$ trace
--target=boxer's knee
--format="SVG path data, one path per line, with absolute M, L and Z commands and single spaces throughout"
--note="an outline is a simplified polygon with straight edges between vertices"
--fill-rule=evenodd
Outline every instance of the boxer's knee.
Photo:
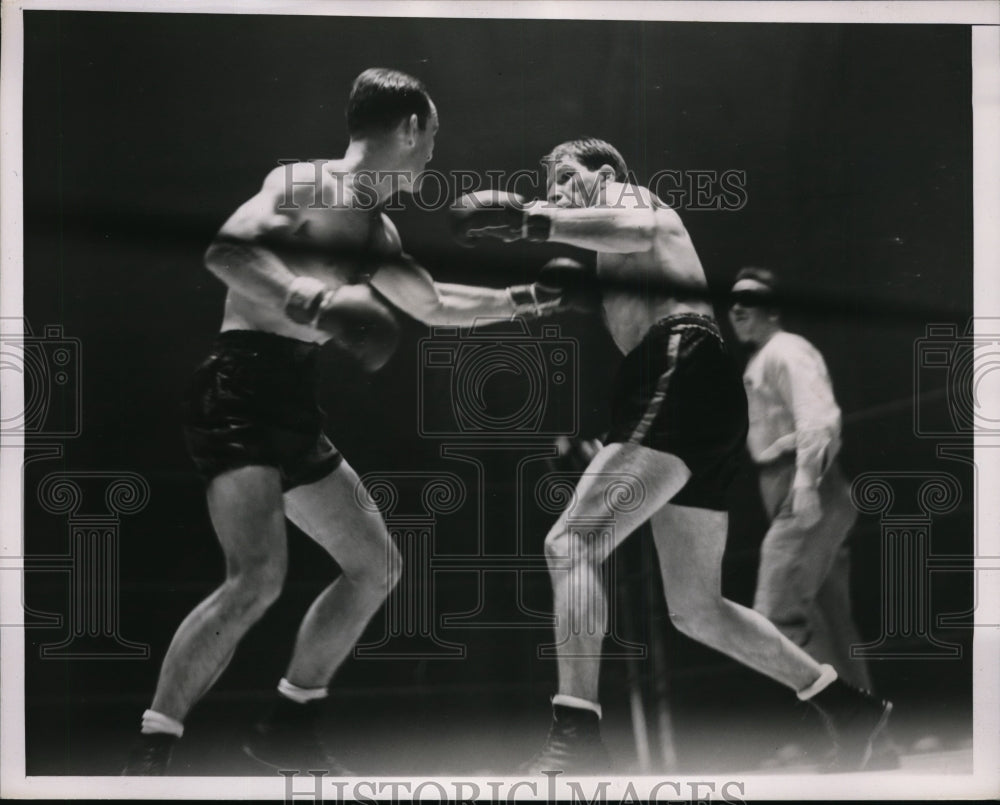
M 385 560 L 381 569 L 383 582 L 382 586 L 386 595 L 396 587 L 401 577 L 403 568 L 403 560 L 400 552 L 390 540 L 385 555 Z
M 587 555 L 587 546 L 584 538 L 580 533 L 563 526 L 551 531 L 544 540 L 544 551 L 547 562 L 550 568 L 558 566 L 563 567 L 584 561 Z
M 229 617 L 241 620 L 256 621 L 277 600 L 283 588 L 287 566 L 283 556 L 276 556 L 251 560 L 242 564 L 240 568 L 229 573 L 225 582 L 220 590 L 221 605 Z
M 351 583 L 376 597 L 384 598 L 393 590 L 398 583 L 402 574 L 403 564 L 402 555 L 391 538 L 384 530 L 377 537 L 369 540 L 367 549 L 358 555 L 349 567 L 343 567 L 345 575 Z
M 577 529 L 564 527 L 551 531 L 544 541 L 544 554 L 550 572 L 563 571 L 586 566 L 599 567 L 610 551 L 610 546 L 606 544 L 599 533 L 583 532 Z

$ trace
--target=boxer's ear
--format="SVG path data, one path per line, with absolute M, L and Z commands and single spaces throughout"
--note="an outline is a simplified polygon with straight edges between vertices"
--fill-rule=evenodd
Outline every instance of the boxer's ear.
M 409 116 L 409 118 L 404 118 L 401 124 L 401 131 L 405 142 L 411 147 L 414 145 L 415 138 L 420 128 L 418 115 L 414 113 Z

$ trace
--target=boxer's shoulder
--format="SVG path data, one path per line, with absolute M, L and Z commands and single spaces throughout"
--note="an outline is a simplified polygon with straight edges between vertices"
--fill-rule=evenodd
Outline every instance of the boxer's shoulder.
M 263 191 L 276 199 L 279 207 L 286 210 L 307 213 L 327 212 L 336 215 L 343 213 L 343 217 L 363 217 L 371 215 L 378 205 L 378 199 L 372 187 L 356 181 L 346 169 L 342 160 L 319 159 L 308 161 L 286 161 L 269 171 L 264 180 Z

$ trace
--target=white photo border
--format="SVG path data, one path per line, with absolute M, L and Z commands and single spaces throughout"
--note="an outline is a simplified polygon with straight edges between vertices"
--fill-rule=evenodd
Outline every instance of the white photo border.
M 354 0 L 239 0 L 235 2 L 187 2 L 183 0 L 21 0 L 3 0 L 0 105 L 2 125 L 2 164 L 0 168 L 0 317 L 22 316 L 22 160 L 23 10 L 42 10 L 401 17 L 433 17 L 687 21 L 768 23 L 772 22 L 918 24 L 943 23 L 972 26 L 974 155 L 974 307 L 977 320 L 1000 316 L 1000 120 L 1000 5 L 993 2 L 634 2 L 605 3 L 514 0 L 510 2 L 377 2 Z M 26 777 L 24 745 L 24 644 L 17 626 L 23 623 L 21 574 L 5 572 L 0 591 L 0 623 L 7 625 L 0 636 L 0 797 L 9 798 L 289 799 L 283 778 L 198 778 Z M 741 799 L 824 799 L 991 798 L 1000 796 L 1000 693 L 1000 627 L 978 627 L 974 636 L 974 772 L 970 775 L 881 776 L 877 775 L 774 776 L 744 774 Z M 22 556 L 22 447 L 5 443 L 0 453 L 0 561 Z M 976 521 L 980 551 L 990 557 L 1000 556 L 1000 498 L 977 494 Z M 992 564 L 979 558 L 979 607 L 989 622 L 1000 622 L 1000 590 Z M 1000 445 L 977 437 L 976 454 L 981 487 L 990 488 L 1000 477 Z M 3 373 L 0 403 L 4 412 L 22 410 L 23 385 Z M 360 780 L 325 781 L 324 799 L 336 799 L 339 791 L 376 795 L 375 790 L 354 788 Z M 632 778 L 635 792 L 648 793 L 662 778 Z M 608 802 L 626 794 L 626 780 L 616 780 L 607 791 Z M 518 799 L 548 799 L 545 788 L 534 793 L 523 786 L 516 791 Z M 687 792 L 689 783 L 723 779 L 706 776 L 671 778 Z M 456 778 L 447 784 L 464 781 L 490 791 L 481 778 Z M 294 793 L 304 796 L 308 781 L 300 778 Z M 408 779 L 412 791 L 422 780 Z M 400 778 L 384 778 L 384 783 L 403 782 Z

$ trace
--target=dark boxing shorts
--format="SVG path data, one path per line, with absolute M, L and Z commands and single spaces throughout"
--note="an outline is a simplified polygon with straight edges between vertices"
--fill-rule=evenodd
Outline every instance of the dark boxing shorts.
M 726 347 L 715 320 L 691 313 L 666 317 L 654 324 L 639 345 L 626 356 L 618 373 L 612 407 L 612 426 L 607 441 L 638 444 L 681 457 L 693 474 L 685 486 L 670 500 L 673 504 L 726 511 L 726 493 L 738 469 L 748 430 L 748 410 L 742 375 Z
M 319 345 L 264 332 L 236 330 L 219 333 L 207 358 L 196 369 L 183 400 L 183 426 L 188 449 L 200 474 L 206 481 L 223 472 L 248 465 L 271 465 L 280 471 L 283 490 L 319 480 L 337 467 L 343 459 L 322 431 L 325 416 L 317 403 L 317 361 Z

